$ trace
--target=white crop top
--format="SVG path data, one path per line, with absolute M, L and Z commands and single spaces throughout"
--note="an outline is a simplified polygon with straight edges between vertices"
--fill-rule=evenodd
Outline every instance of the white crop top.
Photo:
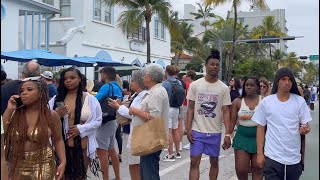
M 86 122 L 88 119 L 90 115 L 90 110 L 88 98 L 88 94 L 85 94 L 84 92 L 85 98 L 85 99 L 82 107 L 80 121 L 82 122 Z
M 240 110 L 239 108 L 238 115 L 238 123 L 243 126 L 249 127 L 253 127 L 259 125 L 251 119 L 257 106 L 256 106 L 254 110 L 250 110 L 250 109 L 246 104 L 244 98 L 242 98 L 241 103 Z M 261 97 L 259 94 L 259 104 L 261 100 Z

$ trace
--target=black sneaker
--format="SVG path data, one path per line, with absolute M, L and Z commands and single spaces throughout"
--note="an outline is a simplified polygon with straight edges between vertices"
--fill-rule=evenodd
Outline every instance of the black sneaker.
M 175 162 L 175 156 L 173 155 L 169 156 L 171 155 L 166 155 L 162 160 L 166 162 Z

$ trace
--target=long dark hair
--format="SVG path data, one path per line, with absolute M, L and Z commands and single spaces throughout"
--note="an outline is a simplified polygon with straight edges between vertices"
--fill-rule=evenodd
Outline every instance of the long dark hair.
M 5 149 L 6 158 L 10 163 L 8 171 L 9 171 L 9 179 L 17 179 L 16 174 L 16 168 L 18 164 L 23 160 L 24 148 L 25 143 L 27 140 L 27 131 L 28 127 L 26 121 L 26 106 L 23 106 L 15 111 L 10 121 L 10 123 L 4 136 L 6 148 Z M 43 80 L 38 79 L 36 80 L 30 80 L 22 83 L 19 89 L 19 94 L 21 94 L 20 90 L 23 84 L 27 82 L 32 82 L 36 84 L 38 88 L 39 92 L 40 105 L 38 110 L 39 114 L 35 127 L 38 132 L 37 140 L 35 141 L 39 155 L 39 157 L 35 163 L 39 165 L 40 170 L 39 170 L 37 175 L 37 179 L 42 179 L 45 174 L 42 174 L 42 170 L 44 162 L 43 159 L 45 156 L 45 151 L 40 150 L 45 148 L 49 145 L 48 128 L 52 131 L 54 130 L 54 126 L 51 115 L 51 111 L 48 106 L 48 92 L 47 85 Z M 51 177 L 55 177 L 54 176 L 53 168 L 50 173 Z M 49 163 L 52 163 L 51 167 L 55 166 L 53 161 Z
M 70 148 L 68 145 L 68 141 L 67 136 L 65 133 L 64 128 L 62 128 L 63 140 L 64 138 L 66 152 L 66 156 L 67 162 L 65 170 L 65 175 L 66 175 L 72 179 L 85 178 L 86 176 L 86 169 L 84 165 L 83 151 L 82 148 L 81 143 L 81 139 L 80 135 L 79 135 L 74 138 L 73 137 L 74 143 L 74 148 Z M 74 125 L 80 124 L 80 121 L 82 106 L 83 91 L 85 86 L 85 82 L 83 82 L 81 72 L 77 69 L 70 67 L 61 72 L 59 86 L 57 90 L 57 95 L 55 99 L 54 107 L 53 110 L 57 108 L 56 102 L 62 102 L 64 101 L 67 94 L 68 94 L 68 90 L 65 86 L 64 82 L 65 78 L 65 73 L 70 71 L 74 71 L 79 77 L 81 80 L 78 87 L 76 100 L 75 107 L 75 112 Z M 60 118 L 63 126 L 61 127 L 64 127 L 64 118 Z M 71 157 L 71 153 L 72 151 L 72 155 Z
M 248 79 L 253 79 L 254 80 L 256 85 L 257 85 L 257 94 L 260 95 L 260 83 L 258 78 L 253 76 L 249 76 L 251 77 L 247 77 L 244 81 L 243 85 L 242 90 L 241 98 L 243 98 L 247 95 L 245 89 L 245 85 Z

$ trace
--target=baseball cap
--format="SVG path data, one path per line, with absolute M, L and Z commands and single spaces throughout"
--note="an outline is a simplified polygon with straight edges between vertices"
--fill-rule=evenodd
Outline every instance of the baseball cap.
M 53 79 L 53 73 L 49 71 L 45 71 L 40 75 L 43 77 L 47 79 Z

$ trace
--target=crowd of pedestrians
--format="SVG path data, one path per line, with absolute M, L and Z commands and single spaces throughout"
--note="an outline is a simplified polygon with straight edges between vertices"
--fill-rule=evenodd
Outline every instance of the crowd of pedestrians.
M 109 180 L 109 165 L 112 165 L 116 180 L 120 180 L 120 164 L 122 160 L 122 131 L 129 134 L 126 146 L 129 152 L 127 161 L 131 179 L 136 180 L 159 180 L 159 160 L 169 163 L 181 158 L 181 149 L 190 149 L 190 161 L 189 180 L 200 179 L 199 167 L 203 153 L 210 157 L 209 180 L 217 179 L 219 172 L 219 160 L 221 141 L 223 151 L 233 147 L 235 156 L 235 171 L 239 180 L 248 180 L 248 173 L 252 173 L 252 179 L 256 180 L 290 179 L 299 179 L 304 167 L 304 157 L 305 135 L 310 132 L 310 104 L 316 100 L 318 89 L 314 86 L 309 90 L 308 86 L 298 86 L 290 69 L 281 67 L 276 73 L 273 84 L 264 77 L 247 76 L 239 78 L 233 76 L 227 85 L 218 78 L 221 65 L 219 51 L 213 50 L 205 61 L 206 75 L 196 80 L 196 71 L 190 70 L 180 79 L 178 75 L 180 71 L 176 65 L 169 65 L 165 68 L 156 64 L 146 65 L 143 69 L 132 71 L 131 82 L 123 81 L 113 67 L 105 67 L 101 69 L 101 81 L 90 88 L 84 75 L 77 69 L 72 67 L 65 69 L 56 78 L 51 71 L 41 72 L 40 65 L 33 61 L 28 62 L 23 66 L 20 78 L 7 83 L 5 71 L 1 71 L 1 108 L 2 138 L 1 168 L 2 178 L 17 179 L 87 179 L 88 168 L 97 177 L 101 171 L 103 180 Z M 168 146 L 141 156 L 132 155 L 132 142 L 135 129 L 159 117 L 164 121 Z M 117 119 L 117 114 L 128 119 L 130 124 L 122 125 Z M 187 135 L 189 144 L 182 145 L 183 135 Z M 161 151 L 167 151 L 166 156 L 160 157 Z M 119 147 L 115 147 L 116 140 Z

